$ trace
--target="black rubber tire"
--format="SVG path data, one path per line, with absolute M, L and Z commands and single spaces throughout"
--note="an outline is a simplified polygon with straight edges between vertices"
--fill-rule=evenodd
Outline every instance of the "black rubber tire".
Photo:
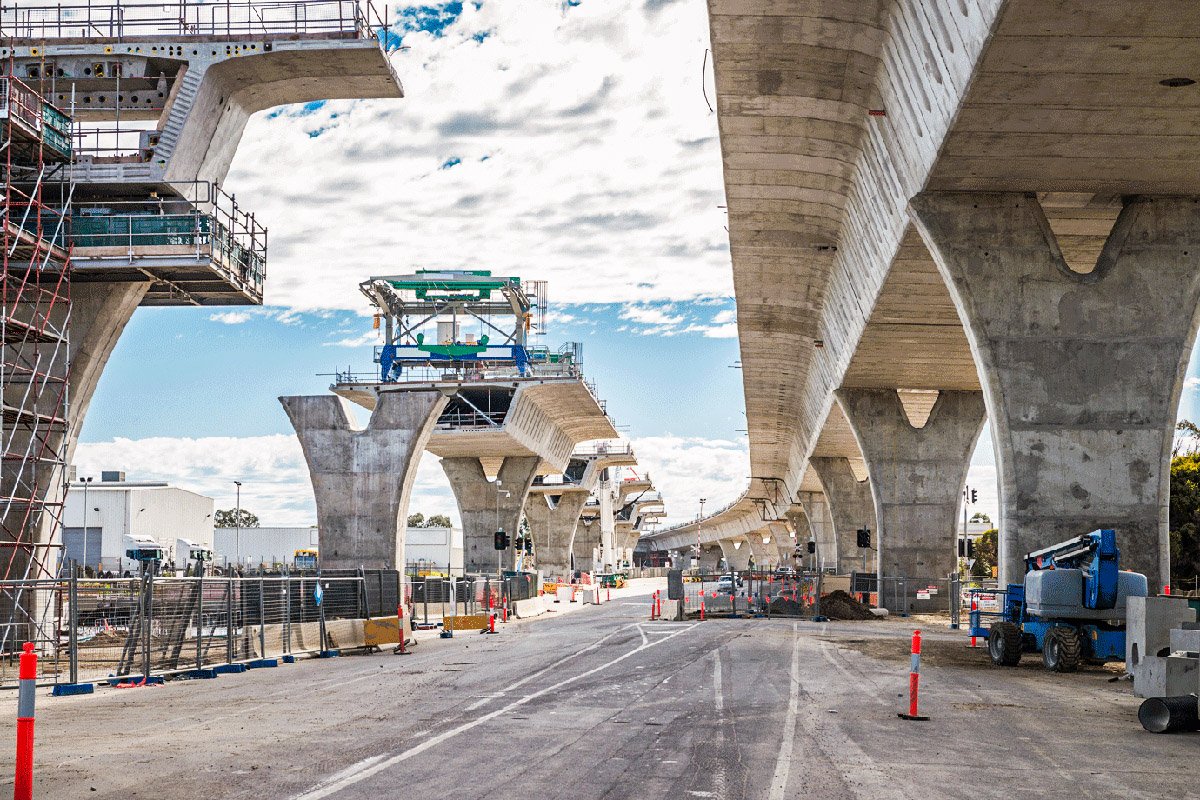
M 1043 663 L 1047 670 L 1062 673 L 1068 673 L 1076 671 L 1080 664 L 1082 647 L 1078 633 L 1075 629 L 1067 627 L 1056 627 L 1049 630 L 1045 637 L 1043 649 Z
M 988 638 L 988 647 L 989 655 L 993 663 L 998 666 L 1015 666 L 1019 664 L 1022 652 L 1022 632 L 1015 624 L 1008 622 L 997 622 L 991 626 Z

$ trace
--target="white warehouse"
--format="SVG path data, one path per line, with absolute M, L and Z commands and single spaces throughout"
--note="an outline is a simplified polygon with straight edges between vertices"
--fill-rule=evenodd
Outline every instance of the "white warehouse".
M 99 481 L 85 479 L 72 481 L 64 503 L 63 556 L 96 569 L 119 572 L 124 551 L 124 535 L 139 534 L 151 537 L 166 551 L 168 559 L 176 561 L 174 551 L 177 539 L 187 539 L 206 548 L 212 548 L 214 499 L 163 482 L 127 481 L 124 472 L 104 471 Z
M 214 543 L 215 563 L 219 566 L 241 563 L 247 568 L 270 567 L 285 564 L 292 566 L 295 550 L 318 547 L 318 531 L 316 527 L 263 527 L 248 528 L 216 528 Z M 405 547 L 406 561 L 419 569 L 445 572 L 448 567 L 455 574 L 462 574 L 463 560 L 463 534 L 461 528 L 426 527 L 409 527 L 406 532 Z

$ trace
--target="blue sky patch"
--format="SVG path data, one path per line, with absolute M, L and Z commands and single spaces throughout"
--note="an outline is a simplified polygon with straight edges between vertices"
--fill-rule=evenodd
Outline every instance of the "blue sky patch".
M 401 32 L 401 37 L 405 33 L 421 31 L 429 33 L 435 37 L 441 37 L 445 29 L 454 23 L 461 16 L 463 9 L 463 2 L 450 2 L 446 3 L 411 6 L 399 9 L 397 25 Z
M 458 165 L 461 164 L 461 159 L 457 157 L 453 157 L 446 160 L 440 167 L 441 170 L 446 170 Z

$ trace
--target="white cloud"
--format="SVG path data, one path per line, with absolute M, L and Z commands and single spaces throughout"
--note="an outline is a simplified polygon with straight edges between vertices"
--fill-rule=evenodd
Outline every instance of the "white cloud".
M 705 329 L 704 335 L 709 338 L 736 338 L 738 334 L 737 322 L 729 322 L 720 325 L 716 325 Z
M 272 231 L 266 302 L 292 309 L 364 309 L 356 284 L 371 273 L 401 273 L 424 267 L 469 268 L 550 280 L 551 295 L 558 303 L 667 301 L 730 295 L 732 290 L 716 120 L 701 95 L 701 70 L 708 41 L 705 4 L 617 0 L 571 6 L 539 2 L 463 4 L 462 15 L 438 36 L 411 32 L 391 59 L 407 90 L 403 100 L 335 101 L 309 113 L 259 114 L 250 122 L 226 185 Z M 285 169 L 294 164 L 314 165 L 312 169 Z
M 1195 391 L 1200 388 L 1200 377 L 1190 376 L 1185 379 L 1184 387 L 1186 390 Z
M 296 436 L 279 434 L 253 437 L 234 437 L 117 439 L 79 445 L 75 460 L 80 475 L 98 476 L 102 470 L 125 470 L 129 480 L 162 480 L 213 498 L 218 508 L 233 508 L 235 500 L 234 480 L 242 480 L 242 505 L 257 515 L 263 525 L 308 525 L 316 523 L 315 505 L 307 468 Z M 448 514 L 458 523 L 457 507 L 436 457 L 426 454 L 420 462 L 409 511 Z
M 235 325 L 244 323 L 250 320 L 252 315 L 248 312 L 242 311 L 225 311 L 212 314 L 209 318 L 212 321 L 230 325 Z
M 310 480 L 299 442 L 294 435 L 277 435 L 234 437 L 116 439 L 79 445 L 75 460 L 79 476 L 98 476 L 102 470 L 124 470 L 130 480 L 163 480 L 214 499 L 218 508 L 233 508 L 235 500 L 234 480 L 242 480 L 242 505 L 257 515 L 263 525 L 312 525 L 317 521 Z M 734 500 L 745 487 L 749 468 L 749 455 L 744 442 L 670 436 L 636 438 L 632 443 L 639 460 L 638 474 L 649 473 L 663 496 L 669 516 L 661 524 L 668 525 L 694 518 L 699 510 L 699 498 L 707 498 L 706 509 L 710 512 Z M 419 464 L 409 513 L 446 514 L 459 525 L 457 505 L 436 456 L 426 453 Z
M 632 439 L 632 443 L 639 462 L 639 470 L 650 474 L 658 490 L 662 492 L 668 516 L 660 524 L 666 526 L 694 519 L 700 510 L 699 499 L 706 498 L 705 509 L 708 514 L 735 500 L 747 487 L 749 473 L 749 452 L 744 442 L 665 435 Z
M 671 307 L 629 306 L 620 311 L 620 317 L 641 324 L 659 326 L 674 326 L 684 321 L 685 317 L 670 314 Z
M 721 325 L 733 322 L 736 322 L 736 309 L 727 309 L 719 312 L 713 317 L 712 322 L 716 325 Z
M 334 341 L 325 343 L 325 346 L 332 346 L 354 348 L 360 348 L 382 342 L 380 331 L 369 330 L 359 335 L 347 337 Z

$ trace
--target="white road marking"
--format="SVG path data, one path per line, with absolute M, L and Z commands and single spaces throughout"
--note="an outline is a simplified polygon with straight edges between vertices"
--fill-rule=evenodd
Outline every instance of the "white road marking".
M 793 623 L 794 643 L 790 676 L 791 683 L 788 708 L 785 720 L 782 739 L 769 795 L 769 800 L 783 800 L 789 778 L 793 752 L 800 694 L 800 662 L 801 642 L 798 623 Z
M 719 648 L 713 651 L 714 655 L 714 671 L 713 675 L 714 685 L 714 703 L 715 709 L 718 714 L 722 713 L 724 705 L 723 701 L 722 682 L 722 666 L 720 652 Z
M 569 660 L 596 649 L 606 640 L 631 626 L 623 626 L 589 645 L 561 658 L 545 668 L 529 675 L 492 694 L 488 695 L 466 707 L 464 711 L 473 711 L 487 704 L 490 700 L 505 696 L 506 693 L 516 689 L 528 682 L 554 669 Z M 643 633 L 643 642 L 645 637 Z
M 696 623 L 680 629 L 670 635 L 639 646 L 594 668 L 563 680 L 518 699 L 507 705 L 428 739 L 414 747 L 381 760 L 382 756 L 376 756 L 349 767 L 294 798 L 294 800 L 320 800 L 371 777 L 395 765 L 410 759 L 442 743 L 545 695 L 609 668 L 650 648 L 663 643 L 695 627 Z M 798 675 L 798 646 L 797 658 L 793 666 L 793 673 Z M 584 650 L 598 647 L 598 643 Z M 532 679 L 532 675 L 518 683 Z

